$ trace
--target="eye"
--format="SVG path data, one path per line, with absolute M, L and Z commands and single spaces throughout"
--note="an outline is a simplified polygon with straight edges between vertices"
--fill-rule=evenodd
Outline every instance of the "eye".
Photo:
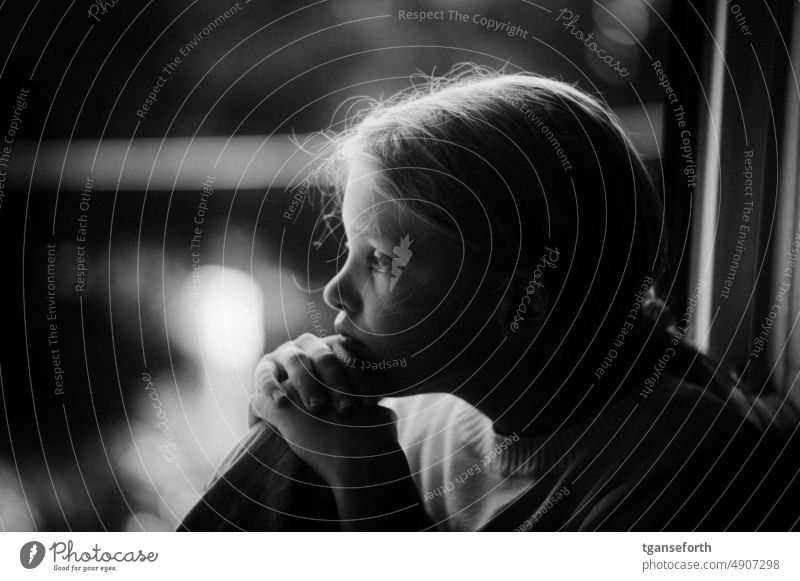
M 377 251 L 369 259 L 369 265 L 373 272 L 382 273 L 390 273 L 392 266 L 392 258 Z

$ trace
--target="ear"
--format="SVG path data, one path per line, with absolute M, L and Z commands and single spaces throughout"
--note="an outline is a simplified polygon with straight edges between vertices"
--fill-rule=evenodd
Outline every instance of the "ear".
M 497 314 L 496 322 L 502 335 L 512 341 L 527 342 L 534 336 L 547 316 L 550 307 L 549 296 L 546 286 L 541 279 L 541 271 L 536 271 L 529 269 L 517 270 L 507 291 L 502 299 Z

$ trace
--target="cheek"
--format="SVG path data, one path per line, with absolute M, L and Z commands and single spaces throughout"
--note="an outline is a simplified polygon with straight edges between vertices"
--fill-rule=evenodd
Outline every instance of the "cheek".
M 469 313 L 464 312 L 473 296 L 476 285 L 464 276 L 464 269 L 457 264 L 449 262 L 435 265 L 423 264 L 416 272 L 408 271 L 398 280 L 386 275 L 377 275 L 364 287 L 363 300 L 363 315 L 365 324 L 376 334 L 394 334 L 393 342 L 401 338 L 402 344 L 425 345 L 437 340 L 459 318 L 476 318 L 476 304 L 474 300 Z M 448 341 L 454 340 L 447 331 Z M 393 289 L 390 285 L 393 279 L 396 283 Z
M 434 284 L 421 284 L 413 290 L 406 289 L 396 294 L 388 292 L 382 293 L 376 292 L 365 304 L 364 315 L 373 332 L 384 335 L 392 335 L 385 340 L 406 345 L 420 347 L 428 344 L 440 337 L 444 333 L 461 311 L 461 306 L 454 293 L 447 294 L 447 289 L 442 289 Z M 375 289 L 385 290 L 379 285 L 375 285 Z
M 380 335 L 406 335 L 413 331 L 412 326 L 421 318 L 416 305 L 400 302 L 391 297 L 387 298 L 378 294 L 373 294 L 364 300 L 363 319 L 371 331 L 380 337 Z
M 475 346 L 476 323 L 481 317 L 477 315 L 474 307 L 466 313 L 463 308 L 470 295 L 453 292 L 449 294 L 434 285 L 423 285 L 417 293 L 405 299 L 399 296 L 380 307 L 379 302 L 370 302 L 370 308 L 363 311 L 364 320 L 372 335 L 370 349 L 375 360 L 394 360 L 403 357 L 404 368 L 392 369 L 391 378 L 384 378 L 385 385 L 397 388 L 415 383 L 433 375 L 441 368 L 443 363 L 456 357 L 471 340 Z

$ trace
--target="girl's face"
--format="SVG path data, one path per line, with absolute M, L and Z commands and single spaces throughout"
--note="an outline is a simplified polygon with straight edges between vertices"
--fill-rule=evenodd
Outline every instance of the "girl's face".
M 336 332 L 344 336 L 343 347 L 354 356 L 342 361 L 349 367 L 373 375 L 377 381 L 367 382 L 373 395 L 408 395 L 431 387 L 435 375 L 438 384 L 453 376 L 453 369 L 463 370 L 463 366 L 446 365 L 474 339 L 487 316 L 484 299 L 474 297 L 475 290 L 467 282 L 464 248 L 456 245 L 408 211 L 403 212 L 402 203 L 377 195 L 377 173 L 364 163 L 354 163 L 350 170 L 341 210 L 346 235 L 347 257 L 337 274 L 325 287 L 324 298 L 328 305 L 340 311 L 335 320 Z

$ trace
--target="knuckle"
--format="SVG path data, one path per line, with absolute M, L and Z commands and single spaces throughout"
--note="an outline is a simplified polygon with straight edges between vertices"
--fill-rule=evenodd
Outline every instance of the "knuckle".
M 287 356 L 287 365 L 296 367 L 300 367 L 308 369 L 310 362 L 308 356 L 304 352 L 295 350 Z
M 309 351 L 323 349 L 328 351 L 327 343 L 321 338 L 314 334 L 306 332 L 299 336 L 296 341 L 300 345 Z
M 255 385 L 259 387 L 264 386 L 271 382 L 275 381 L 274 377 L 270 370 L 266 369 L 257 369 L 255 373 Z
M 262 393 L 266 395 L 270 395 L 274 390 L 279 389 L 279 385 L 277 382 L 268 379 L 268 380 L 261 382 L 257 384 L 257 390 Z
M 270 376 L 274 374 L 274 371 L 277 366 L 270 355 L 265 355 L 257 362 L 256 366 L 255 371 L 257 375 L 265 375 Z
M 257 368 L 270 368 L 275 365 L 273 353 L 269 353 L 271 354 L 266 354 L 261 356 L 258 361 L 256 365 Z
M 282 357 L 286 352 L 291 350 L 292 346 L 292 342 L 285 342 L 280 345 L 267 355 L 268 357 L 271 356 L 275 357 L 276 359 Z
M 302 381 L 296 384 L 296 391 L 299 393 L 303 400 L 308 400 L 312 395 L 319 394 L 321 391 L 319 387 L 315 381 L 312 378 L 308 377 Z
M 317 337 L 311 333 L 305 332 L 300 335 L 291 342 L 297 348 L 307 348 L 313 345 Z
M 256 394 L 250 401 L 248 407 L 248 414 L 252 417 L 265 419 L 269 411 L 269 405 L 267 397 L 263 394 Z

